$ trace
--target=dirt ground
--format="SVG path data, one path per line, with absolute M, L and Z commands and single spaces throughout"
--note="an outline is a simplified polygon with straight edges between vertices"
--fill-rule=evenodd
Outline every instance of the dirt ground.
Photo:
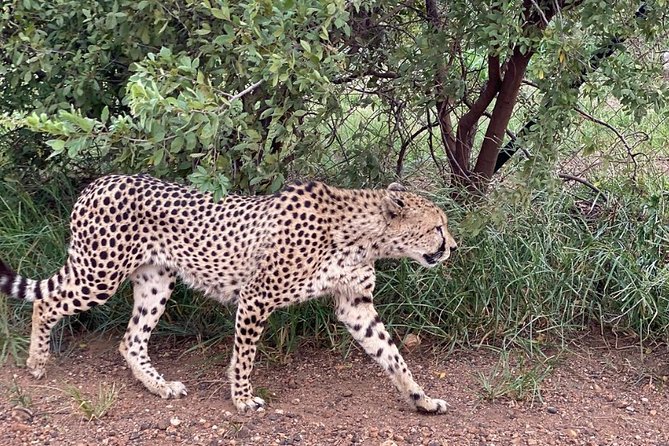
M 236 414 L 230 400 L 225 374 L 229 345 L 220 345 L 183 354 L 194 342 L 176 344 L 157 338 L 152 345 L 154 365 L 169 379 L 180 379 L 188 386 L 189 396 L 178 400 L 163 400 L 148 393 L 131 375 L 115 348 L 120 337 L 80 337 L 71 341 L 69 350 L 50 361 L 46 379 L 35 381 L 26 370 L 7 363 L 0 368 L 0 443 L 5 446 L 24 445 L 273 445 L 540 445 L 642 445 L 669 446 L 669 391 L 666 387 L 669 364 L 667 346 L 642 352 L 636 346 L 588 334 L 549 360 L 555 368 L 536 368 L 532 364 L 542 358 L 518 360 L 522 355 L 513 355 L 505 369 L 499 352 L 488 347 L 447 353 L 423 344 L 403 353 L 415 376 L 430 395 L 446 399 L 451 407 L 447 415 L 431 416 L 409 412 L 378 366 L 353 346 L 347 353 L 303 347 L 283 359 L 261 354 L 252 380 L 259 394 L 270 401 L 264 413 Z M 83 399 L 90 399 L 95 410 L 100 389 L 109 395 L 113 386 L 119 391 L 106 414 L 89 422 L 83 418 L 87 406 L 78 407 Z M 530 397 L 538 385 L 541 391 L 541 399 Z M 79 389 L 80 399 L 72 397 Z

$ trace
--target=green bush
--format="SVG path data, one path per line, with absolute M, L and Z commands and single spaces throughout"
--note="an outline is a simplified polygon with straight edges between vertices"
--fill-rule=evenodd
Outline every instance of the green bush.
M 385 321 L 401 337 L 407 332 L 420 333 L 451 346 L 490 343 L 507 346 L 516 345 L 531 350 L 549 342 L 563 342 L 578 331 L 592 326 L 632 334 L 642 342 L 651 339 L 667 339 L 669 316 L 667 250 L 669 211 L 663 184 L 648 184 L 640 191 L 613 184 L 607 199 L 579 190 L 555 189 L 527 195 L 527 200 L 503 199 L 501 194 L 469 206 L 452 201 L 447 190 L 432 197 L 445 208 L 461 247 L 443 268 L 426 269 L 407 261 L 379 261 L 375 302 Z M 29 277 L 48 277 L 64 262 L 67 213 L 73 195 L 44 191 L 33 197 L 16 188 L 0 185 L 2 211 L 0 221 L 0 252 L 16 268 Z M 158 334 L 187 335 L 214 342 L 232 334 L 234 320 L 231 309 L 178 286 L 158 329 Z M 336 321 L 327 298 L 282 310 L 272 316 L 264 342 L 286 350 L 307 337 L 332 346 L 349 337 Z M 130 314 L 132 298 L 129 287 L 125 287 L 106 305 L 67 320 L 59 330 L 74 330 L 82 326 L 92 330 L 124 329 Z M 26 333 L 29 317 L 27 305 L 3 299 L 0 333 L 8 343 L 9 333 Z

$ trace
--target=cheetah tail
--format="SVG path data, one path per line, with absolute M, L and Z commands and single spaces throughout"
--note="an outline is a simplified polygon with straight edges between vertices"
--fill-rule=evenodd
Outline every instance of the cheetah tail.
M 52 293 L 61 287 L 66 270 L 65 267 L 52 277 L 46 280 L 35 280 L 26 278 L 13 271 L 7 264 L 0 260 L 0 293 L 4 294 L 13 298 L 31 301 L 40 300 L 44 296 Z

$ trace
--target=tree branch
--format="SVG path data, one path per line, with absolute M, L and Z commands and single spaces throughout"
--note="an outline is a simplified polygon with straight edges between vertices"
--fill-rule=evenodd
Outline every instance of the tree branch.
M 468 112 L 460 118 L 457 132 L 455 152 L 455 156 L 458 161 L 458 165 L 466 171 L 458 173 L 463 176 L 469 174 L 469 162 L 473 140 L 477 125 L 479 120 L 500 90 L 502 84 L 500 74 L 500 65 L 498 56 L 489 55 L 488 60 L 488 81 L 475 102 L 471 106 Z
M 575 90 L 579 89 L 586 80 L 588 75 L 596 70 L 601 66 L 602 62 L 612 55 L 628 37 L 618 36 L 613 36 L 603 45 L 593 53 L 590 58 L 589 63 L 582 68 L 580 73 L 572 83 L 570 87 Z M 495 173 L 505 165 L 508 160 L 521 148 L 516 140 L 511 140 L 499 152 L 495 165 L 494 171 Z M 539 124 L 540 117 L 536 116 L 533 118 L 529 119 L 517 133 L 518 136 L 522 138 L 528 134 L 533 126 Z M 635 14 L 635 19 L 644 19 L 646 12 L 646 5 L 644 1 L 639 7 Z M 552 103 L 542 104 L 542 108 L 550 107 Z
M 507 70 L 502 81 L 499 92 L 485 136 L 474 170 L 484 180 L 489 180 L 492 176 L 503 136 L 508 124 L 516 102 L 520 87 L 526 68 L 533 53 L 529 50 L 524 54 L 516 47 L 507 65 Z

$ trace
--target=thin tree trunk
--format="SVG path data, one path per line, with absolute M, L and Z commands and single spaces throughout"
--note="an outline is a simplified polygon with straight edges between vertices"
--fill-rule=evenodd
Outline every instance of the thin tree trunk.
M 486 182 L 492 177 L 500 146 L 516 103 L 521 83 L 524 77 L 527 66 L 533 53 L 529 51 L 523 55 L 517 47 L 508 62 L 507 67 L 485 136 L 474 170 L 478 183 Z

